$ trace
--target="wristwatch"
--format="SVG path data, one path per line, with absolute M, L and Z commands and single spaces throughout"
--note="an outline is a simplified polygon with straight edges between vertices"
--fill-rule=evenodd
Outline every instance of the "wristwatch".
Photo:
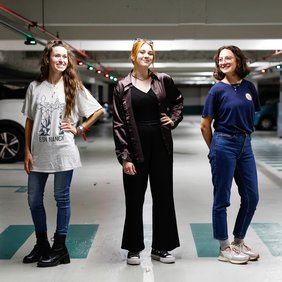
M 79 134 L 83 133 L 84 129 L 85 128 L 81 125 L 77 127 L 77 135 L 81 135 Z

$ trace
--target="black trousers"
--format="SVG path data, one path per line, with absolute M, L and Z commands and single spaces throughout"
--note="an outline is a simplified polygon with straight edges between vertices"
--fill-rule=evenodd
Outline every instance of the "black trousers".
M 139 126 L 139 132 L 145 161 L 143 163 L 135 164 L 137 174 L 133 176 L 123 173 L 123 177 L 126 206 L 126 215 L 123 234 L 122 245 L 121 247 L 130 251 L 141 251 L 145 248 L 144 243 L 143 216 L 143 207 L 146 189 L 147 189 L 148 177 L 150 181 L 152 200 L 153 204 L 152 211 L 152 248 L 159 250 L 168 251 L 172 250 L 180 245 L 179 241 L 175 211 L 173 195 L 173 157 L 169 155 L 162 138 L 161 131 L 159 126 L 147 126 Z

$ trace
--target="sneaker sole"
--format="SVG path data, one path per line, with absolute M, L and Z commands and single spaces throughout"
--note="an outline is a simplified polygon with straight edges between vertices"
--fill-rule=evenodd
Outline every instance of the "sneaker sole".
M 244 254 L 249 256 L 249 261 L 257 261 L 260 257 L 259 253 L 257 256 L 252 256 L 246 252 L 243 252 Z
M 132 265 L 140 265 L 141 261 L 141 259 L 139 258 L 136 258 L 132 259 L 127 259 L 127 264 Z
M 249 254 L 248 253 L 248 252 L 241 251 L 242 253 L 249 256 L 249 261 L 257 261 L 260 257 L 259 253 L 257 256 L 252 256 Z M 233 246 L 236 246 L 236 244 L 232 243 Z
M 259 255 L 255 257 L 250 257 L 250 259 L 248 260 L 252 261 L 256 261 L 261 257 Z
M 152 253 L 151 258 L 153 259 L 161 262 L 164 263 L 170 264 L 171 263 L 175 263 L 175 259 L 174 257 L 170 258 L 161 258 L 160 256 L 154 255 Z
M 249 260 L 248 258 L 248 260 L 240 261 L 236 261 L 231 259 L 231 260 L 228 259 L 224 257 L 220 256 L 219 258 L 218 256 L 218 260 L 224 262 L 229 262 L 233 264 L 247 264 Z

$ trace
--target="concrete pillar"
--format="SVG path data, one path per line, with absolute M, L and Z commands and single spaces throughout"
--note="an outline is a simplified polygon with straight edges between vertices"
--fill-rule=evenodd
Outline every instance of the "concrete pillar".
M 282 71 L 280 71 L 280 97 L 278 105 L 278 111 L 277 128 L 277 133 L 278 137 L 282 138 Z

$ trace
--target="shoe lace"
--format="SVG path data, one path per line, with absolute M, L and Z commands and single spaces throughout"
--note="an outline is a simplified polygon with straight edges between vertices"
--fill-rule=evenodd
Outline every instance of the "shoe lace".
M 132 258 L 133 257 L 139 257 L 139 252 L 129 252 L 128 256 Z
M 248 251 L 251 251 L 251 248 L 246 245 L 247 244 L 242 243 L 242 248 L 244 248 Z
M 238 246 L 234 246 L 234 244 L 231 248 L 230 246 L 231 253 L 233 250 L 234 253 L 239 254 L 241 253 L 240 249 L 238 249 Z
M 247 246 L 247 245 L 243 242 L 237 245 L 234 246 L 237 247 L 241 250 L 244 249 L 247 251 L 251 251 L 251 248 Z
M 170 253 L 167 251 L 158 251 L 158 253 L 164 257 L 170 256 Z

